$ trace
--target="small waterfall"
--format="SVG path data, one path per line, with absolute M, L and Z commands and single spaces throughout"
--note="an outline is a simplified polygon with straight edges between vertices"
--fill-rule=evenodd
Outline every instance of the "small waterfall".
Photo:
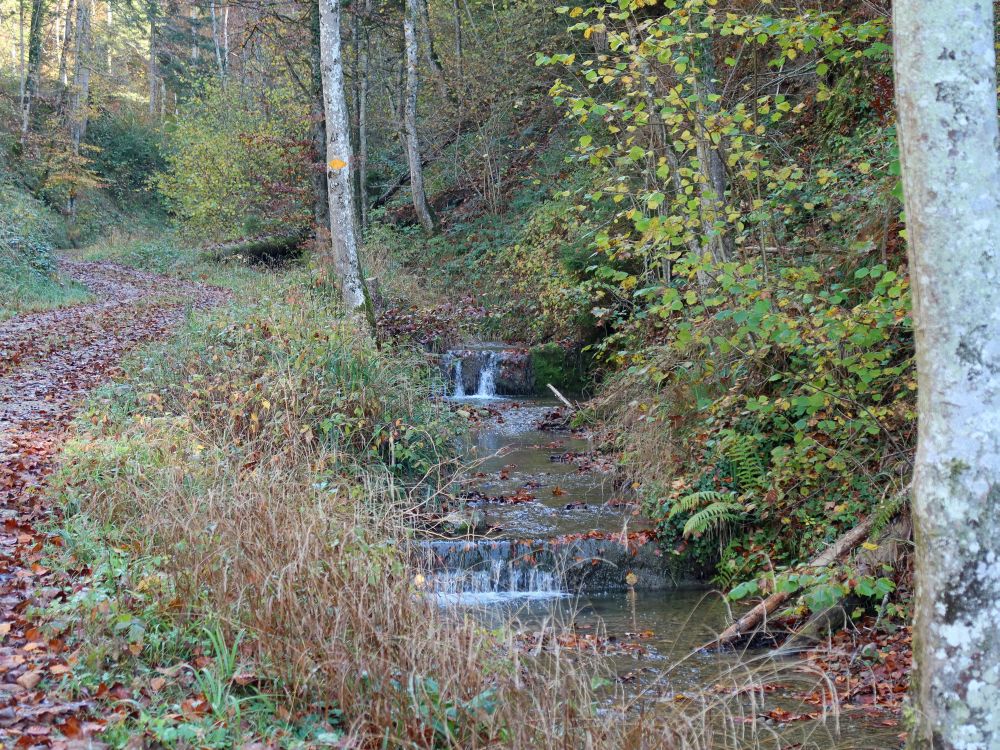
M 424 586 L 444 603 L 460 603 L 467 604 L 500 602 L 509 600 L 555 598 L 569 595 L 563 590 L 561 577 L 546 566 L 539 565 L 532 554 L 533 550 L 530 546 L 508 541 L 492 541 L 479 543 L 449 542 L 431 543 L 425 546 L 430 558 L 428 562 L 429 571 Z
M 475 395 L 479 398 L 491 398 L 496 396 L 496 375 L 500 359 L 497 352 L 490 351 L 486 353 L 485 360 L 480 373 L 477 391 Z
M 463 367 L 463 362 L 461 356 L 455 357 L 452 374 L 454 382 L 454 390 L 451 397 L 458 398 L 464 398 L 466 395 L 464 386 Z

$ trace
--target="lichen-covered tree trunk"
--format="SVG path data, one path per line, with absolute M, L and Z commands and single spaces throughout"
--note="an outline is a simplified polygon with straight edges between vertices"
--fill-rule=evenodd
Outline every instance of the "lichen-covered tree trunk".
M 1000 747 L 1000 243 L 1000 171 L 992 4 L 976 0 L 897 0 L 894 4 L 894 35 L 899 137 L 913 290 L 919 393 L 919 434 L 913 489 L 913 511 L 916 539 L 916 592 L 914 642 L 916 669 L 913 691 L 916 722 L 910 737 L 911 747 L 966 750 Z
M 406 0 L 406 9 L 404 15 L 404 33 L 406 80 L 405 93 L 403 99 L 403 123 L 410 177 L 411 194 L 418 221 L 427 233 L 435 233 L 437 226 L 436 218 L 427 201 L 424 185 L 422 160 L 417 129 L 417 99 L 419 83 L 418 68 L 419 57 L 416 27 L 419 17 L 419 0 Z
M 344 305 L 349 316 L 361 311 L 365 303 L 364 287 L 360 271 L 359 238 L 354 201 L 352 170 L 356 167 L 353 162 L 350 134 L 350 121 L 345 92 L 341 35 L 341 8 L 339 0 L 319 0 L 319 22 L 322 76 L 325 108 L 328 201 L 331 238 L 331 253 L 328 261 L 340 283 Z

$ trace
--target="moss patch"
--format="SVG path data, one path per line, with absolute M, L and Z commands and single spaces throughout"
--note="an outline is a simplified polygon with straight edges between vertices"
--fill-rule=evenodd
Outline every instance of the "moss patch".
M 551 383 L 564 394 L 581 395 L 590 383 L 588 378 L 591 362 L 578 348 L 565 348 L 554 342 L 531 348 L 530 354 L 532 367 L 535 374 L 536 390 L 539 394 L 549 394 L 547 384 Z

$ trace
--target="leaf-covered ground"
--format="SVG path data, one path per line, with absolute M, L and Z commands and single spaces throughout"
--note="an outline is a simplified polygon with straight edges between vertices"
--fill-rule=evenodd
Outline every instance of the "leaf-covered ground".
M 139 344 L 162 336 L 183 320 L 188 308 L 213 305 L 224 299 L 224 292 L 110 264 L 65 262 L 65 274 L 88 288 L 96 298 L 95 303 L 14 318 L 0 325 L 0 501 L 3 505 L 0 533 L 0 743 L 5 747 L 99 747 L 100 719 L 90 713 L 88 701 L 61 702 L 51 697 L 47 688 L 73 669 L 74 657 L 60 637 L 33 627 L 25 613 L 71 594 L 86 571 L 63 573 L 48 569 L 41 564 L 46 546 L 61 543 L 45 531 L 60 511 L 48 504 L 43 488 L 67 426 L 86 393 L 111 377 L 124 354 Z

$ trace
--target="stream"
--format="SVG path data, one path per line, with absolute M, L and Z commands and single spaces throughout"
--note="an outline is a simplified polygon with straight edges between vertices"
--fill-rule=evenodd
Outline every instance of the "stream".
M 744 722 L 755 721 L 766 727 L 766 747 L 898 748 L 900 728 L 884 715 L 859 714 L 843 709 L 838 713 L 808 700 L 822 676 L 801 661 L 775 658 L 769 651 L 709 653 L 698 649 L 726 626 L 730 613 L 726 600 L 678 562 L 668 559 L 646 531 L 651 527 L 628 496 L 613 486 L 610 462 L 595 453 L 589 439 L 571 433 L 544 431 L 539 425 L 558 403 L 520 394 L 534 387 L 521 355 L 507 353 L 501 345 L 481 345 L 450 351 L 441 364 L 449 383 L 447 397 L 468 409 L 491 414 L 474 428 L 464 452 L 471 467 L 464 479 L 463 491 L 469 506 L 485 515 L 485 526 L 474 536 L 424 542 L 427 590 L 444 606 L 472 610 L 490 626 L 512 623 L 529 645 L 554 637 L 561 645 L 600 653 L 628 695 L 644 710 L 706 694 Z

